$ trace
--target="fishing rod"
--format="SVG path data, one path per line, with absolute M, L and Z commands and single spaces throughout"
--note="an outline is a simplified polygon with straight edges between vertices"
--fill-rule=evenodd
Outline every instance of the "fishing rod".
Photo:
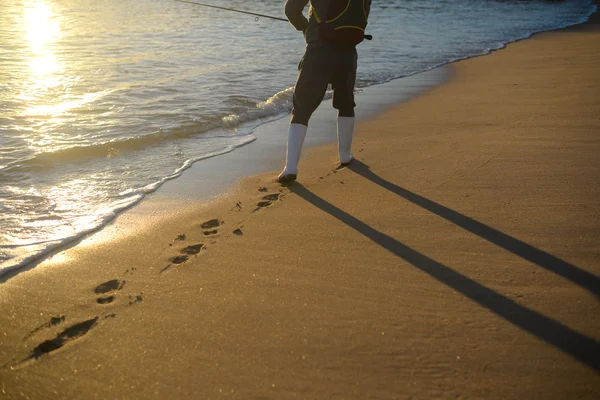
M 281 21 L 288 22 L 288 20 L 283 18 L 276 17 L 263 14 L 256 13 L 240 10 L 218 6 L 189 1 L 181 0 L 174 0 L 177 2 L 187 3 L 189 4 L 201 6 L 218 9 L 235 12 L 256 16 L 256 20 L 257 22 L 259 17 L 267 18 Z
M 288 20 L 283 18 L 276 17 L 268 15 L 241 10 L 212 5 L 195 2 L 183 0 L 175 0 L 173 1 L 180 2 L 200 6 L 235 12 L 256 16 L 255 20 L 258 21 L 259 17 L 261 17 L 281 21 L 288 22 Z M 372 35 L 364 35 L 364 39 L 368 40 L 372 40 Z

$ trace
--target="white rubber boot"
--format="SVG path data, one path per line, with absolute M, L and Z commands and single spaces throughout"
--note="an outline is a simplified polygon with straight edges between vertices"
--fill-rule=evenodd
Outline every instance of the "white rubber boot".
M 355 117 L 345 117 L 339 116 L 337 124 L 338 148 L 340 162 L 342 166 L 349 164 L 354 158 L 351 152 L 352 136 L 353 136 Z
M 298 171 L 298 165 L 303 145 L 307 131 L 307 126 L 302 124 L 292 123 L 290 125 L 287 145 L 286 164 L 284 169 L 276 180 L 281 183 L 287 183 L 296 180 Z

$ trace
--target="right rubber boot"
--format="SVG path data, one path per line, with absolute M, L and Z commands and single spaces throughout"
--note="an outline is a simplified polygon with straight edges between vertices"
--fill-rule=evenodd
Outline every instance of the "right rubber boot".
M 355 117 L 347 117 L 339 116 L 337 123 L 338 149 L 340 164 L 341 167 L 348 165 L 354 158 L 351 151 L 352 140 L 354 129 Z
M 280 183 L 287 183 L 296 180 L 298 171 L 298 165 L 300 158 L 302 148 L 307 132 L 307 126 L 302 124 L 292 123 L 289 128 L 286 157 L 286 164 L 284 169 L 278 177 L 277 181 Z

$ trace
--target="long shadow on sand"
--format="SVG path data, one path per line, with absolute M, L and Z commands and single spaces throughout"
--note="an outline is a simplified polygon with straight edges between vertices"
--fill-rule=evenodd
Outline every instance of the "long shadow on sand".
M 352 171 L 397 195 L 423 208 L 490 242 L 570 281 L 589 291 L 596 296 L 600 296 L 600 278 L 580 268 L 515 238 L 501 232 L 480 222 L 392 183 L 380 177 L 371 171 L 367 165 L 355 159 L 349 167 Z
M 316 207 L 336 218 L 385 249 L 419 269 L 438 281 L 446 285 L 518 327 L 532 334 L 549 344 L 561 350 L 575 359 L 599 372 L 600 370 L 600 343 L 552 319 L 521 305 L 486 287 L 448 267 L 418 252 L 389 236 L 380 232 L 316 195 L 301 184 L 297 183 L 289 187 L 291 191 Z

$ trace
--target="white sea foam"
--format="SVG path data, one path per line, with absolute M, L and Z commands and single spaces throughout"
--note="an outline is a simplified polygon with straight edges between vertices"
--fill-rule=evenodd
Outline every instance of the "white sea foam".
M 255 105 L 255 107 L 239 114 L 231 114 L 222 118 L 223 123 L 228 127 L 236 126 L 242 123 L 274 116 L 292 109 L 293 91 L 294 87 L 290 87 L 277 93 L 266 100 Z
M 252 135 L 239 138 L 235 143 L 220 150 L 187 160 L 182 166 L 169 175 L 140 188 L 127 190 L 120 193 L 123 197 L 96 211 L 88 228 L 77 231 L 75 234 L 54 239 L 0 245 L 0 276 L 12 270 L 20 268 L 32 262 L 40 259 L 58 248 L 63 247 L 67 244 L 78 240 L 87 235 L 100 229 L 121 213 L 143 200 L 145 196 L 157 190 L 166 182 L 178 177 L 196 162 L 231 152 L 256 140 Z

